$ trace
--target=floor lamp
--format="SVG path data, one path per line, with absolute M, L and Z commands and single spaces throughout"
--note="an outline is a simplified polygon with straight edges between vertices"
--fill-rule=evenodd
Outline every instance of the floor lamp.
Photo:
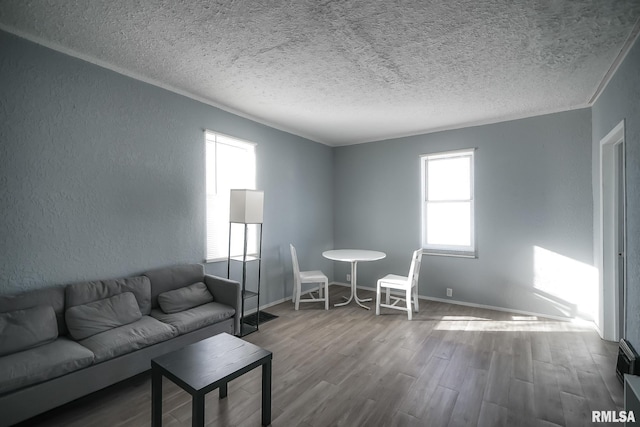
M 241 328 L 240 337 L 255 331 L 258 330 L 260 318 L 260 291 L 261 257 L 263 213 L 264 191 L 241 189 L 231 189 L 230 195 L 229 238 L 228 266 L 227 277 L 230 279 L 231 261 L 242 262 L 242 295 L 240 319 Z M 243 247 L 243 252 L 241 256 L 231 256 L 232 226 L 234 224 L 244 224 Z M 248 228 L 250 224 L 254 224 L 259 225 L 259 239 L 256 256 L 250 256 L 247 254 L 248 248 Z M 256 325 L 245 323 L 245 300 L 253 297 L 257 297 Z M 251 289 L 247 289 L 247 264 L 257 262 L 257 286 Z

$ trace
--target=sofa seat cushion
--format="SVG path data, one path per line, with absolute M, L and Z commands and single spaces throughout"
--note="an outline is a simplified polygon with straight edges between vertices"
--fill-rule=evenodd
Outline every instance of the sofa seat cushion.
M 99 333 L 83 340 L 79 341 L 79 343 L 91 350 L 95 355 L 95 364 L 166 340 L 178 335 L 177 331 L 173 326 L 161 322 L 150 316 L 142 316 L 138 321 Z
M 215 302 L 209 303 L 180 312 L 168 314 L 158 309 L 152 309 L 151 315 L 160 321 L 171 325 L 176 328 L 179 333 L 182 334 L 196 330 L 201 328 L 230 318 L 234 316 L 235 312 L 234 308 L 227 305 Z
M 94 355 L 90 350 L 75 342 L 64 337 L 60 337 L 53 342 L 23 351 L 0 357 L 0 394 L 11 391 L 63 375 L 82 368 L 91 365 L 94 359 Z

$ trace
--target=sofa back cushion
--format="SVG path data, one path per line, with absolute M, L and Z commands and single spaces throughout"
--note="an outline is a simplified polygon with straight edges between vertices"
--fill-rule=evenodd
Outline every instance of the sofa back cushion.
M 71 307 L 66 310 L 66 321 L 69 333 L 75 340 L 81 340 L 105 331 L 134 322 L 140 319 L 142 315 L 135 296 L 132 292 L 125 292 L 111 297 Z
M 204 280 L 204 267 L 200 264 L 184 264 L 171 267 L 153 269 L 143 274 L 150 279 L 151 285 L 151 303 L 153 308 L 158 308 L 158 295 L 165 292 L 191 285 Z
M 30 308 L 42 305 L 49 306 L 53 308 L 57 322 L 58 335 L 66 335 L 67 331 L 64 320 L 65 300 L 65 286 L 54 286 L 52 287 L 37 289 L 11 295 L 0 295 L 0 313 L 4 313 L 24 309 Z
M 48 305 L 42 305 L 33 307 L 4 313 L 0 313 L 0 356 L 14 353 L 29 349 L 55 340 L 58 335 L 58 330 L 55 312 L 52 306 Z
M 206 286 L 202 281 L 189 286 L 165 292 L 159 295 L 158 296 L 158 302 L 161 309 L 164 313 L 170 314 L 190 309 L 213 301 L 213 297 Z
M 74 306 L 81 305 L 111 297 L 120 294 L 127 292 L 131 292 L 135 297 L 141 313 L 144 315 L 150 314 L 151 308 L 151 291 L 149 279 L 144 276 L 128 278 L 88 282 L 84 282 L 72 284 L 66 287 L 66 305 L 67 309 Z

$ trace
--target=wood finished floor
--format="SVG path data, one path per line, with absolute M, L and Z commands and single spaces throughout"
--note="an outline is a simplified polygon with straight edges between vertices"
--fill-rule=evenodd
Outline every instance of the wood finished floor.
M 404 312 L 383 309 L 381 317 L 352 304 L 345 307 L 332 307 L 348 289 L 334 285 L 330 289 L 332 306 L 329 311 L 321 310 L 321 303 L 303 304 L 297 313 L 289 301 L 266 310 L 280 317 L 260 326 L 260 331 L 244 338 L 273 352 L 272 426 L 571 426 L 596 425 L 591 422 L 591 410 L 622 410 L 623 390 L 615 375 L 617 344 L 600 340 L 594 329 L 572 323 L 420 300 L 420 312 L 409 323 Z M 142 375 L 32 419 L 25 425 L 50 426 L 150 426 L 150 374 Z M 228 399 L 219 400 L 217 389 L 207 396 L 205 413 L 207 426 L 260 426 L 261 377 L 258 369 L 230 382 Z M 163 426 L 191 426 L 191 397 L 165 378 L 163 400 Z

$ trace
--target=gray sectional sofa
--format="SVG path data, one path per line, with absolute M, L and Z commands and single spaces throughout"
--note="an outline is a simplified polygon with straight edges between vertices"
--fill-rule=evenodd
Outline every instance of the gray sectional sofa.
M 241 295 L 239 282 L 204 274 L 203 265 L 187 264 L 149 271 L 139 276 L 114 280 L 94 281 L 46 288 L 13 295 L 0 295 L 0 426 L 11 425 L 150 369 L 150 359 L 222 332 L 238 335 L 240 329 L 239 314 Z

